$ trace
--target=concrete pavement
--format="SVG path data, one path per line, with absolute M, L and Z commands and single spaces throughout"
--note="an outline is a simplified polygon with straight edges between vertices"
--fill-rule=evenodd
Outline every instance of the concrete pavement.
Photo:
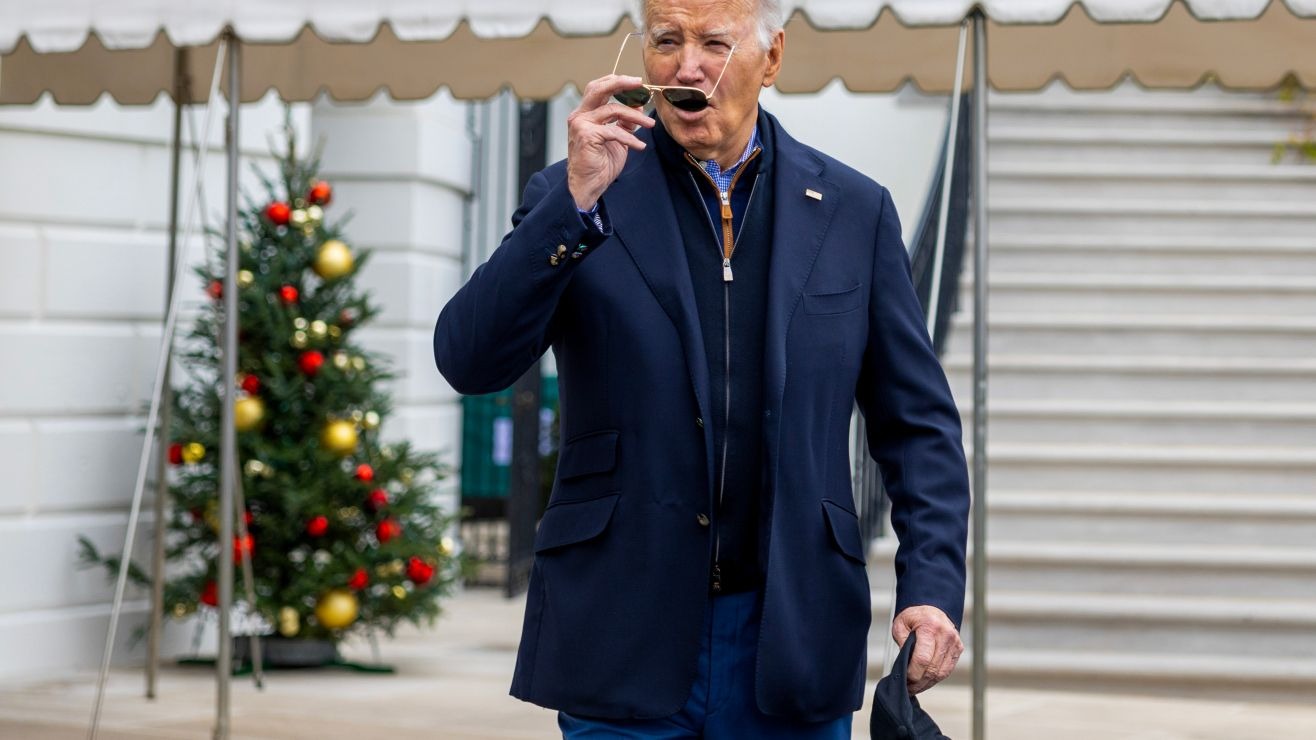
M 233 679 L 231 737 L 255 740 L 374 740 L 558 738 L 555 712 L 524 703 L 508 695 L 525 598 L 506 600 L 493 591 L 470 589 L 449 600 L 435 630 L 406 630 L 381 646 L 382 660 L 397 667 L 396 675 L 373 675 L 334 670 L 284 671 L 268 674 L 265 690 L 256 691 L 249 678 Z M 988 736 L 1003 740 L 1055 739 L 1220 740 L 1316 737 L 1316 700 L 1306 705 L 1106 694 L 1089 694 L 1002 688 L 989 691 Z M 99 736 L 105 740 L 149 738 L 210 738 L 215 692 L 212 672 L 204 668 L 169 666 L 163 669 L 156 701 L 143 699 L 141 669 L 117 669 L 111 677 Z M 95 691 L 95 672 L 85 672 L 56 681 L 0 687 L 0 738 L 7 740 L 68 740 L 85 737 Z M 969 737 L 969 691 L 963 684 L 933 688 L 921 700 L 951 738 Z M 369 646 L 363 643 L 344 646 L 346 658 L 370 660 Z M 855 738 L 867 738 L 868 705 L 855 718 Z

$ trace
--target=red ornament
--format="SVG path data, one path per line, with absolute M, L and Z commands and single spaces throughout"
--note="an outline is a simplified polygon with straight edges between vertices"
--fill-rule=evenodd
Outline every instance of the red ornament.
M 253 520 L 253 516 L 249 510 L 244 510 L 244 521 L 245 525 L 250 526 Z
M 252 374 L 244 374 L 241 381 L 241 388 L 250 395 L 256 395 L 260 389 L 261 385 L 259 378 Z
M 207 294 L 214 300 L 218 300 L 222 298 L 223 292 L 223 283 L 219 280 L 212 280 L 208 285 L 206 289 Z
M 303 373 L 309 376 L 314 376 L 324 364 L 324 357 L 322 353 L 317 350 L 309 350 L 301 354 L 298 360 L 299 366 Z
M 358 465 L 355 472 L 355 477 L 362 482 L 371 482 L 374 478 L 374 472 L 372 467 L 368 464 L 363 463 Z
M 391 517 L 380 522 L 376 528 L 376 534 L 378 539 L 381 544 L 385 543 L 401 534 L 402 530 L 401 524 Z
M 200 598 L 201 603 L 214 607 L 218 605 L 218 594 L 217 583 L 214 581 L 208 581 L 204 586 L 201 593 Z
M 235 536 L 233 542 L 233 555 L 235 563 L 240 563 L 244 555 L 249 558 L 254 548 L 254 539 L 249 533 L 243 537 L 239 537 Z
M 389 497 L 387 491 L 381 488 L 377 488 L 370 491 L 367 497 L 366 506 L 373 511 L 377 511 L 385 507 L 389 502 Z
M 332 190 L 328 182 L 322 181 L 316 181 L 308 191 L 306 199 L 309 204 L 326 205 L 330 202 L 332 195 Z
M 413 555 L 409 560 L 407 566 L 407 577 L 418 586 L 423 585 L 429 581 L 434 575 L 434 567 L 420 558 Z
M 290 305 L 298 301 L 299 295 L 298 289 L 294 286 L 290 285 L 283 285 L 279 291 L 280 300 L 286 305 Z
M 183 462 L 182 451 L 182 447 L 181 443 L 172 443 L 168 449 L 168 460 L 171 465 L 181 465 Z
M 283 202 L 273 202 L 266 207 L 265 214 L 266 218 L 273 223 L 277 225 L 287 225 L 289 222 L 291 210 L 288 204 Z
M 318 515 L 311 518 L 306 525 L 306 530 L 309 535 L 313 537 L 321 537 L 327 533 L 329 525 L 329 521 L 327 517 L 322 515 Z
M 369 584 L 369 580 L 367 572 L 364 568 L 358 568 L 350 578 L 348 584 L 349 588 L 359 591 L 365 588 Z

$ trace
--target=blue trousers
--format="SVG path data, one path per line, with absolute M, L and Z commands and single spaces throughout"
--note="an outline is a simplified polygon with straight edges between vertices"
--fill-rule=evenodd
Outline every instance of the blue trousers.
M 812 740 L 849 740 L 851 736 L 852 714 L 824 722 L 804 722 L 765 715 L 757 709 L 754 694 L 755 659 L 763 592 L 758 590 L 713 596 L 702 632 L 697 674 L 688 700 L 681 710 L 666 718 L 630 720 L 603 719 L 558 712 L 558 721 L 564 740 L 615 738 L 706 738 L 710 740 L 771 739 Z

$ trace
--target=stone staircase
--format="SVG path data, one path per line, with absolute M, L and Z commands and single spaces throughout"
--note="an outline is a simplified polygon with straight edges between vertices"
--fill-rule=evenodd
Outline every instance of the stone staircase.
M 1302 119 L 1271 95 L 1230 94 L 1208 86 L 1193 92 L 1148 92 L 1127 84 L 1109 93 L 1074 93 L 1059 85 L 1037 94 L 993 96 L 990 126 L 990 280 L 988 536 L 989 677 L 998 683 L 1130 687 L 1159 691 L 1214 689 L 1304 695 L 1316 694 L 1316 165 L 1270 164 L 1271 147 L 1302 127 Z M 972 442 L 972 275 L 967 275 L 944 361 L 964 417 L 967 448 Z M 881 675 L 895 542 L 877 540 L 870 558 L 874 621 L 869 673 Z M 971 645 L 958 675 L 966 681 Z

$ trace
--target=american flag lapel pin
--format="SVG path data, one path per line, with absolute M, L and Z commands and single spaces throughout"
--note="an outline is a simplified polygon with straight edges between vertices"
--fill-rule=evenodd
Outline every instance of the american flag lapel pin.
M 822 200 L 822 194 L 815 190 L 806 188 L 805 195 L 810 198 L 820 201 Z

